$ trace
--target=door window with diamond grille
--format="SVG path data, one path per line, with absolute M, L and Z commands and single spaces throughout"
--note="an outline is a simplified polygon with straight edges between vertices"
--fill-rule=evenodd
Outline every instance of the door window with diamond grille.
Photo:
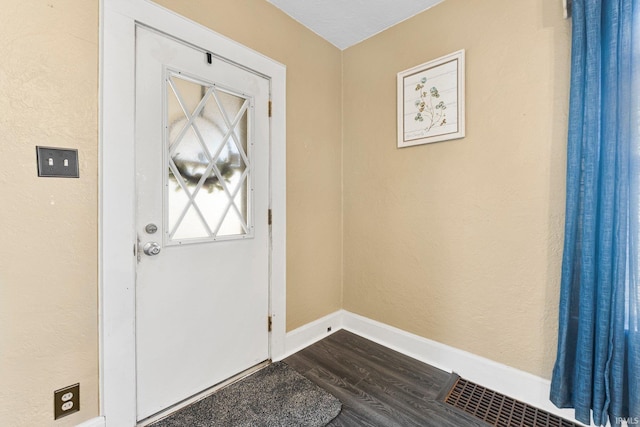
M 251 130 L 253 99 L 214 84 L 167 69 L 165 91 L 166 120 L 165 131 L 167 172 L 165 204 L 166 244 L 176 244 L 251 237 L 253 233 L 252 218 Z

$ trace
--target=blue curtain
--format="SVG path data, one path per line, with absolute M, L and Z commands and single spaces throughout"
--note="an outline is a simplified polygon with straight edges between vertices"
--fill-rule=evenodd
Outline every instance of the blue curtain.
M 640 424 L 640 392 L 639 247 L 640 137 L 640 63 L 639 59 L 640 33 L 639 0 L 572 0 L 572 58 L 568 145 L 566 218 L 560 302 L 558 349 L 551 385 L 551 400 L 556 406 L 574 408 L 577 420 L 589 425 L 592 414 L 595 425 L 604 425 L 609 419 L 613 425 L 621 425 L 621 419 L 631 419 L 630 424 Z

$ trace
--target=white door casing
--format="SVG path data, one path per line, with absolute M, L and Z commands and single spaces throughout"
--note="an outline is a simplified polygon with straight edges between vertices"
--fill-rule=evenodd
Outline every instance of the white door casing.
M 134 140 L 135 82 L 135 24 L 140 24 L 168 34 L 264 75 L 270 80 L 272 104 L 269 179 L 271 183 L 270 204 L 273 214 L 272 227 L 270 277 L 271 294 L 270 313 L 273 318 L 273 329 L 270 337 L 271 357 L 277 361 L 284 355 L 285 325 L 285 242 L 286 238 L 285 157 L 285 67 L 210 30 L 145 0 L 101 0 L 100 114 L 100 263 L 100 353 L 101 415 L 105 417 L 107 426 L 132 426 L 136 424 L 135 282 L 136 260 L 133 249 L 136 241 Z
M 269 358 L 268 326 L 269 290 L 269 120 L 268 116 L 269 84 L 267 79 L 196 48 L 144 27 L 136 28 L 136 230 L 139 244 L 136 283 L 136 331 L 137 417 L 142 420 L 207 389 Z

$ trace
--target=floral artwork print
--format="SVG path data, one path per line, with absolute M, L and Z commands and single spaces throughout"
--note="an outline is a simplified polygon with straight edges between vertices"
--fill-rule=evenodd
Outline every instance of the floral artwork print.
M 425 85 L 427 82 L 427 78 L 423 77 L 415 87 L 415 91 L 419 93 L 420 98 L 415 101 L 415 105 L 418 110 L 414 120 L 421 122 L 425 122 L 426 126 L 424 131 L 428 131 L 435 126 L 444 126 L 446 123 L 446 115 L 445 111 L 447 107 L 443 101 L 439 101 L 440 95 L 437 88 L 434 86 L 427 91 Z
M 398 73 L 398 147 L 403 147 L 460 138 L 464 137 L 464 51 L 459 51 Z

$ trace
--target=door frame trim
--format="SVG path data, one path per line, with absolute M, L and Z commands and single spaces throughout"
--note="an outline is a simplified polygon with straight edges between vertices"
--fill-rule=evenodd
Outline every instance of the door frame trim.
M 270 311 L 273 321 L 270 337 L 270 355 L 275 361 L 285 355 L 286 310 L 286 67 L 269 58 L 192 21 L 147 0 L 100 0 L 100 75 L 99 174 L 99 299 L 101 415 L 105 417 L 107 427 L 136 426 L 135 317 L 135 282 L 136 264 L 133 249 L 135 238 L 135 164 L 134 160 L 135 62 L 135 26 L 140 23 L 212 51 L 221 56 L 250 68 L 270 78 L 272 107 L 271 127 L 270 207 L 272 211 L 270 283 Z

